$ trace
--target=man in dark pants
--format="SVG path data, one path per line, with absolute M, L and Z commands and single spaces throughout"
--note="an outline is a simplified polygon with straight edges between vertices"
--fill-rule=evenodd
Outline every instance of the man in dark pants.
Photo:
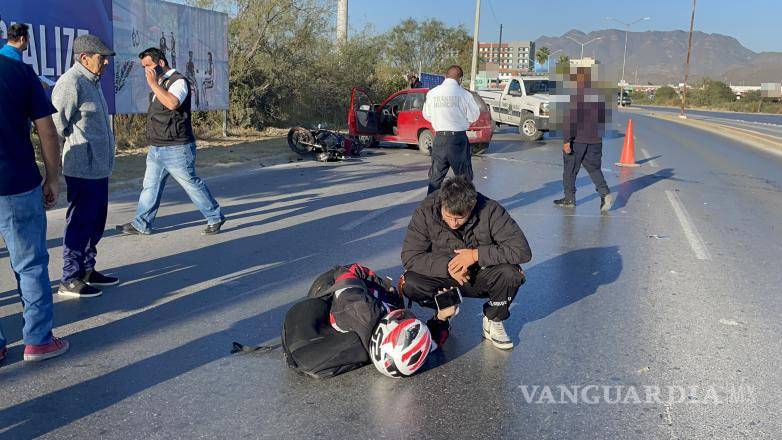
M 400 281 L 399 290 L 407 297 L 425 307 L 436 308 L 434 296 L 445 288 L 458 287 L 464 296 L 490 299 L 483 305 L 483 336 L 500 349 L 511 349 L 513 345 L 505 330 L 503 323 L 509 316 L 509 307 L 525 278 L 520 265 L 531 260 L 531 252 L 527 240 L 518 225 L 501 205 L 477 192 L 466 176 L 457 176 L 445 181 L 439 190 L 429 195 L 418 207 L 412 217 L 403 245 L 401 256 L 406 271 Z M 427 323 L 434 341 L 441 347 L 449 335 L 449 319 L 459 311 L 457 306 L 439 310 Z
M 576 81 L 577 89 L 575 94 L 570 98 L 570 107 L 565 115 L 563 126 L 564 141 L 563 146 L 563 160 L 564 166 L 563 175 L 564 197 L 553 202 L 557 205 L 564 207 L 574 207 L 576 189 L 575 180 L 583 163 L 601 198 L 600 210 L 604 212 L 610 210 L 613 200 L 601 169 L 602 161 L 602 139 L 606 117 L 606 103 L 599 91 L 592 88 L 591 79 L 591 69 L 587 67 L 578 67 L 570 79 Z
M 75 64 L 60 77 L 52 92 L 52 102 L 59 112 L 53 117 L 59 136 L 64 139 L 63 162 L 63 173 L 66 179 L 68 207 L 63 242 L 63 269 L 60 287 L 58 291 L 60 295 L 83 298 L 100 296 L 103 292 L 98 288 L 118 284 L 118 278 L 101 274 L 95 268 L 98 243 L 103 236 L 108 208 L 108 195 L 109 177 L 113 170 L 115 146 L 107 104 L 101 88 L 100 78 L 114 53 L 95 35 L 83 35 L 74 40 L 73 48 Z
M 425 119 L 430 121 L 436 133 L 431 153 L 432 163 L 429 173 L 429 179 L 428 192 L 431 193 L 439 188 L 448 172 L 449 168 L 453 168 L 454 174 L 466 176 L 471 181 L 473 177 L 473 173 L 471 161 L 471 151 L 466 133 L 470 125 L 477 120 L 480 115 L 480 110 L 471 93 L 460 86 L 463 75 L 461 67 L 453 65 L 448 68 L 444 82 L 428 92 L 422 112 Z

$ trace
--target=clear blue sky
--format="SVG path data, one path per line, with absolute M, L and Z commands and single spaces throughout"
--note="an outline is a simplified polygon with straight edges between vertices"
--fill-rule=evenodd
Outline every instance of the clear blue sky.
M 626 22 L 649 15 L 652 19 L 633 26 L 632 31 L 689 29 L 691 0 L 482 0 L 480 40 L 498 40 L 499 23 L 503 23 L 503 40 L 533 40 L 543 35 L 558 36 L 574 28 L 588 33 L 594 30 L 621 27 L 616 23 L 605 20 L 605 16 L 614 16 Z M 697 5 L 694 29 L 708 33 L 718 33 L 734 37 L 746 47 L 754 51 L 782 51 L 782 39 L 778 32 L 782 18 L 782 0 L 700 0 Z M 409 16 L 418 19 L 436 18 L 450 25 L 464 24 L 472 32 L 476 0 L 349 0 L 349 21 L 352 32 L 363 29 L 365 24 L 371 24 L 377 32 L 383 32 Z

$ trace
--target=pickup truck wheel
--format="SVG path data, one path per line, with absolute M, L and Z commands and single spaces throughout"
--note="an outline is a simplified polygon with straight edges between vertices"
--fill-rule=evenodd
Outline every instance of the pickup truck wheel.
M 420 152 L 427 155 L 431 155 L 431 150 L 433 146 L 434 138 L 434 134 L 429 130 L 424 130 L 419 134 L 418 141 L 419 139 L 418 147 Z
M 541 139 L 543 135 L 543 132 L 539 130 L 537 126 L 534 117 L 530 114 L 526 114 L 528 115 L 523 116 L 521 122 L 519 126 L 519 132 L 523 140 L 530 141 L 535 141 Z

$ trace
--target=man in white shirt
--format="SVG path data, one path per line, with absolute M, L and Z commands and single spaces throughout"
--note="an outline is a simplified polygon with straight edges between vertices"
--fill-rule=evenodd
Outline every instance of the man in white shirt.
M 187 78 L 174 69 L 170 68 L 164 54 L 157 48 L 149 48 L 139 55 L 151 93 L 149 109 L 147 115 L 147 138 L 149 146 L 142 192 L 139 198 L 135 219 L 131 222 L 117 226 L 118 230 L 126 234 L 151 234 L 152 224 L 156 216 L 166 181 L 170 175 L 181 185 L 196 206 L 207 220 L 207 225 L 202 234 L 213 235 L 218 233 L 226 220 L 219 205 L 205 184 L 195 173 L 196 146 L 192 128 L 191 115 L 191 100 L 192 92 L 189 87 Z
M 472 181 L 473 175 L 471 160 L 471 151 L 466 133 L 470 125 L 476 121 L 480 114 L 480 110 L 471 93 L 460 86 L 463 75 L 463 71 L 459 65 L 453 65 L 448 68 L 444 82 L 428 92 L 423 111 L 423 115 L 426 120 L 430 121 L 436 133 L 431 153 L 432 163 L 429 173 L 428 193 L 438 190 L 451 167 L 456 175 L 463 175 Z

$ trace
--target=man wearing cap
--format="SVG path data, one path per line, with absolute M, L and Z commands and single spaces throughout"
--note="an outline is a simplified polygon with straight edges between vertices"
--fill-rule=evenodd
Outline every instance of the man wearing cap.
M 55 126 L 60 137 L 64 140 L 63 159 L 63 172 L 67 185 L 68 206 L 63 244 L 63 273 L 58 293 L 65 296 L 80 297 L 93 297 L 101 295 L 100 287 L 116 285 L 119 281 L 116 277 L 106 276 L 96 270 L 97 245 L 103 235 L 108 209 L 108 186 L 114 163 L 115 145 L 106 101 L 101 88 L 100 79 L 114 53 L 97 36 L 84 35 L 75 39 L 73 45 L 75 64 L 59 78 L 52 92 L 52 102 L 58 111 L 54 118 Z

